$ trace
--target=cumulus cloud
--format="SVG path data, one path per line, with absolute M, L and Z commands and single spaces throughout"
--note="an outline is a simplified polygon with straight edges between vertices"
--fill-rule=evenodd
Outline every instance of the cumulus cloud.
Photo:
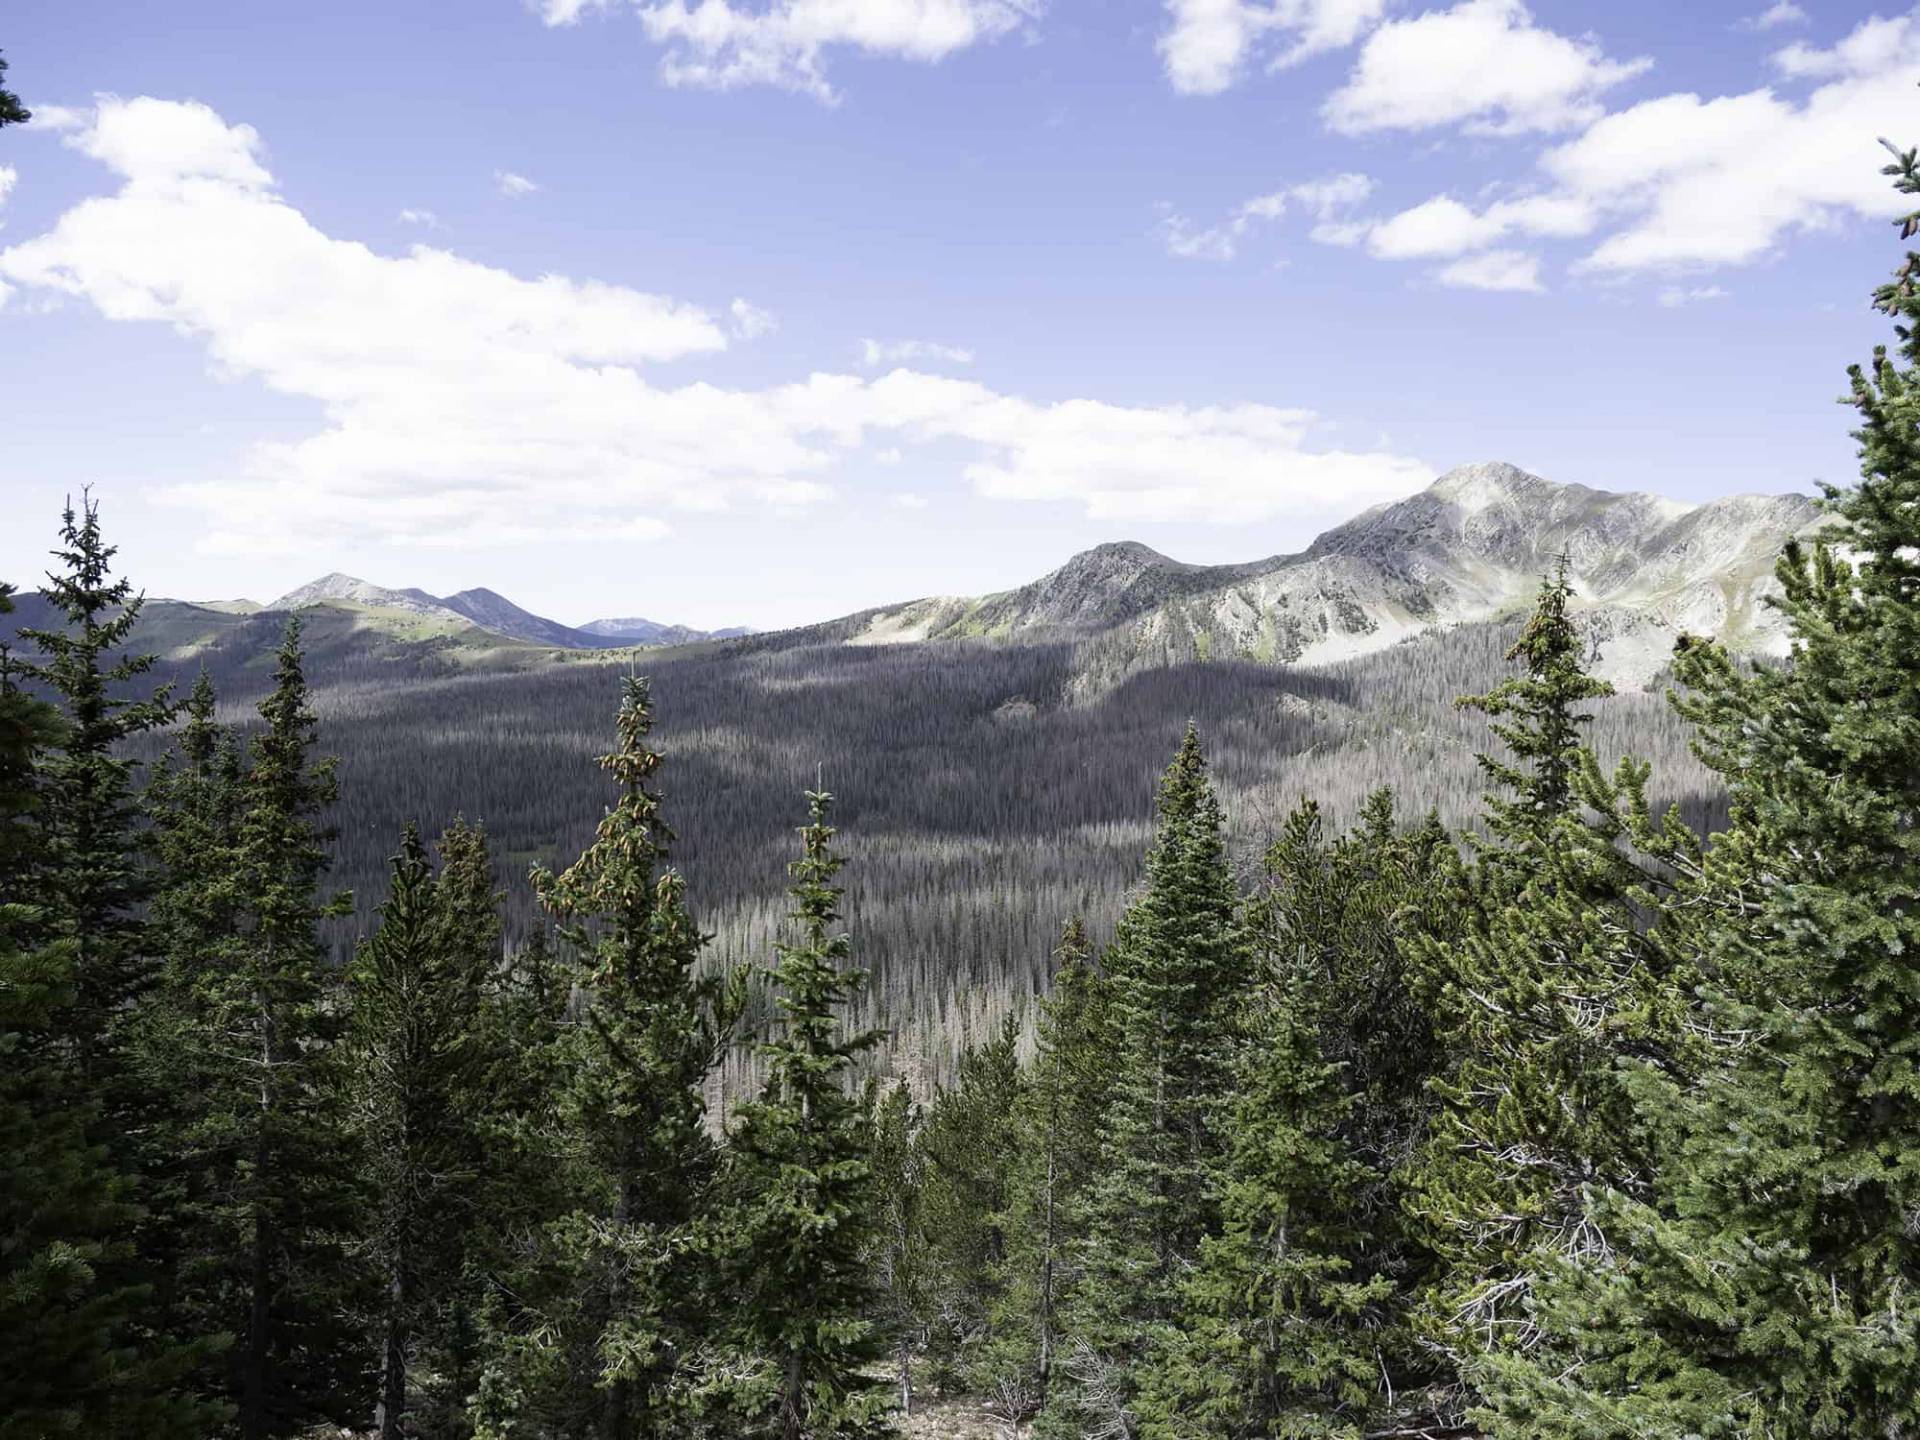
M 1159 49 L 1168 79 L 1177 92 L 1212 96 L 1233 87 L 1256 57 L 1265 57 L 1269 68 L 1282 68 L 1323 52 L 1349 46 L 1382 17 L 1388 0 L 1174 0 L 1165 0 L 1170 23 L 1160 38 Z
M 1473 132 L 1503 135 L 1571 129 L 1598 116 L 1601 94 L 1650 68 L 1650 60 L 1614 61 L 1592 39 L 1574 39 L 1537 26 L 1522 0 L 1465 0 L 1452 8 L 1385 24 L 1370 34 L 1346 83 L 1327 100 L 1322 113 L 1330 128 L 1346 134 L 1422 129 L 1458 124 Z
M 503 196 L 512 199 L 521 198 L 537 191 L 540 187 L 536 182 L 520 174 L 507 170 L 495 170 L 494 181 L 497 192 Z
M 1539 260 L 1536 256 L 1513 250 L 1493 250 L 1458 260 L 1436 272 L 1435 277 L 1441 284 L 1451 287 L 1500 292 L 1540 293 L 1544 289 L 1539 276 Z
M 1294 185 L 1251 198 L 1236 209 L 1224 222 L 1202 228 L 1186 217 L 1167 210 L 1161 218 L 1161 236 L 1168 253 L 1178 258 L 1223 261 L 1236 257 L 1241 241 L 1259 226 L 1275 222 L 1294 212 L 1306 213 L 1315 220 L 1315 237 L 1336 243 L 1331 237 L 1345 229 L 1347 214 L 1371 195 L 1375 186 L 1371 177 L 1356 173 L 1345 173 Z
M 835 467 L 863 447 L 959 443 L 972 449 L 963 472 L 979 494 L 1014 501 L 1058 501 L 1107 517 L 1248 521 L 1290 516 L 1314 523 L 1419 488 L 1432 474 L 1417 460 L 1390 452 L 1317 448 L 1312 414 L 1273 406 L 1117 406 L 1086 398 L 1042 404 L 975 383 L 898 368 L 879 376 L 822 374 L 763 390 L 732 390 L 699 380 L 663 387 L 643 372 L 658 361 L 692 361 L 729 343 L 721 321 L 692 305 L 625 287 L 550 275 L 531 280 L 422 244 L 393 256 L 323 232 L 278 194 L 257 135 L 200 104 L 110 99 L 67 141 L 115 171 L 119 188 L 74 205 L 45 233 L 0 251 L 0 279 L 41 296 L 73 296 L 114 321 L 163 323 L 203 344 L 215 373 L 313 403 L 312 433 L 258 443 L 228 472 L 167 490 L 164 498 L 204 511 L 210 548 L 305 549 L 360 541 L 470 546 L 546 536 L 657 537 L 683 512 L 811 503 L 831 496 Z
M 770 311 L 756 306 L 742 298 L 735 297 L 729 307 L 732 331 L 738 338 L 749 340 L 760 338 L 772 333 L 778 328 L 776 317 Z
M 861 361 L 868 369 L 916 361 L 942 362 L 957 365 L 970 365 L 975 357 L 973 350 L 930 341 L 912 339 L 887 341 L 869 338 L 860 340 Z
M 1778 0 L 1768 8 L 1737 23 L 1739 29 L 1764 32 L 1788 26 L 1808 23 L 1809 17 L 1807 12 L 1793 0 Z
M 767 0 L 763 5 L 735 4 L 727 0 L 626 0 L 650 40 L 664 48 L 658 69 L 666 83 L 723 90 L 752 85 L 769 85 L 801 92 L 831 103 L 838 97 L 825 74 L 827 52 L 847 48 L 867 55 L 932 63 L 1005 34 L 1039 17 L 1041 0 Z M 549 27 L 575 23 L 588 11 L 622 8 L 615 0 L 541 0 L 540 14 Z
M 1823 82 L 1798 100 L 1769 88 L 1715 98 L 1680 92 L 1641 102 L 1595 120 L 1578 136 L 1551 146 L 1539 158 L 1543 182 L 1534 192 L 1474 206 L 1446 194 L 1381 220 L 1353 221 L 1327 237 L 1333 243 L 1364 243 L 1372 255 L 1395 260 L 1468 256 L 1519 240 L 1595 238 L 1577 269 L 1620 275 L 1746 264 L 1770 255 L 1790 233 L 1827 229 L 1844 217 L 1894 217 L 1905 209 L 1880 172 L 1886 157 L 1874 137 L 1903 134 L 1910 124 L 1920 72 L 1920 21 L 1911 16 L 1866 21 L 1829 49 L 1794 44 L 1773 57 L 1777 69 L 1794 79 Z

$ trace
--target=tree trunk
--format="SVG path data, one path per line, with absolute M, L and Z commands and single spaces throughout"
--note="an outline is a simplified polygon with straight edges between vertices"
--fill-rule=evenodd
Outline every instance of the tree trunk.
M 376 1411 L 376 1427 L 379 1440 L 399 1440 L 406 1403 L 407 1373 L 406 1290 L 402 1257 L 396 1256 L 391 1262 L 380 1371 L 380 1396 Z
M 275 1036 L 272 1012 L 262 991 L 255 996 L 261 1037 L 261 1072 L 253 1152 L 252 1231 L 249 1310 L 241 1383 L 241 1433 L 245 1440 L 265 1440 L 269 1432 L 268 1399 L 269 1331 L 272 1306 L 272 1259 L 275 1235 L 268 1195 L 268 1178 L 271 1172 L 270 1122 L 273 1106 Z

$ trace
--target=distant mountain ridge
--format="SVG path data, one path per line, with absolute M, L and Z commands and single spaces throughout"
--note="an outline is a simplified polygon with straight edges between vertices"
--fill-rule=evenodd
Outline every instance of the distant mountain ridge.
M 934 597 L 866 612 L 837 625 L 846 644 L 881 644 L 970 637 L 999 638 L 1102 635 L 1110 674 L 1186 657 L 1234 657 L 1299 664 L 1330 663 L 1376 651 L 1435 627 L 1495 620 L 1523 611 L 1562 552 L 1599 655 L 1598 669 L 1618 681 L 1642 683 L 1661 667 L 1679 631 L 1713 636 L 1745 651 L 1782 653 L 1785 632 L 1761 601 L 1774 588 L 1773 563 L 1785 541 L 1819 526 L 1823 512 L 1810 497 L 1741 495 L 1693 505 L 1640 493 L 1617 493 L 1549 481 L 1510 464 L 1495 462 L 1456 468 L 1416 495 L 1373 508 L 1322 534 L 1305 551 L 1242 564 L 1189 566 L 1138 544 L 1100 545 L 1029 585 L 980 598 Z
M 752 633 L 741 626 L 709 632 L 686 626 L 664 624 L 640 618 L 595 621 L 575 628 L 528 611 L 490 588 L 471 588 L 443 598 L 413 587 L 398 589 L 381 586 L 336 571 L 290 591 L 262 609 L 289 612 L 325 603 L 401 612 L 447 623 L 471 625 L 495 635 L 536 645 L 583 650 L 686 644 Z

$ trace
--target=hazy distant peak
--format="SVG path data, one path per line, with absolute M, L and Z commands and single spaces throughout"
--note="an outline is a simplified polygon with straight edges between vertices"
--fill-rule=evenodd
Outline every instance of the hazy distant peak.
M 312 605 L 332 602 L 358 604 L 457 619 L 457 614 L 436 597 L 416 588 L 396 589 L 375 585 L 362 579 L 339 572 L 333 572 L 281 596 L 266 608 L 273 610 L 297 610 Z

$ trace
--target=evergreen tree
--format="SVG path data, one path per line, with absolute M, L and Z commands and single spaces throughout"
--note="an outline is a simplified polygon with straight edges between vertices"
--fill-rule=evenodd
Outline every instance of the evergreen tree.
M 484 940 L 496 928 L 489 875 L 456 848 L 445 875 L 436 877 L 416 830 L 408 826 L 393 865 L 393 883 L 376 933 L 362 945 L 350 975 L 354 1001 L 348 1063 L 359 1087 L 362 1137 L 374 1210 L 368 1245 L 383 1291 L 378 1310 L 380 1373 L 375 1425 L 382 1440 L 396 1440 L 410 1411 L 408 1358 L 442 1337 L 436 1322 L 458 1298 L 468 1196 L 484 1161 L 476 1130 L 486 1035 L 479 1023 L 491 958 Z M 464 848 L 477 833 L 461 826 L 450 845 Z
M 17 95 L 0 87 L 0 126 L 11 124 L 23 124 L 31 119 L 31 112 L 23 106 Z M 5 73 L 9 63 L 0 56 L 0 80 L 4 80 Z
M 1495 1358 L 1537 1347 L 1542 1337 L 1527 1303 L 1541 1258 L 1582 1256 L 1596 1243 L 1582 1212 L 1581 1188 L 1601 1176 L 1624 1178 L 1636 1171 L 1626 1104 L 1612 1071 L 1617 1056 L 1651 1048 L 1673 1020 L 1675 997 L 1642 934 L 1648 883 L 1620 852 L 1618 817 L 1589 821 L 1582 776 L 1598 773 L 1581 751 L 1582 705 L 1611 689 L 1584 671 L 1584 645 L 1568 610 L 1572 592 L 1563 558 L 1509 656 L 1522 670 L 1487 694 L 1460 702 L 1489 712 L 1512 760 L 1481 757 L 1495 790 L 1487 799 L 1491 840 L 1478 854 L 1457 932 L 1423 946 L 1421 985 L 1447 1056 L 1433 1089 L 1439 1102 L 1407 1199 L 1439 1261 L 1425 1300 L 1426 1331 L 1475 1386 Z M 1638 794 L 1645 776 L 1629 762 L 1621 783 Z
M 156 657 L 126 651 L 143 606 L 127 580 L 111 578 L 115 547 L 105 544 L 96 503 L 86 496 L 77 512 L 70 502 L 63 513 L 59 571 L 50 572 L 42 596 L 63 620 L 63 628 L 22 630 L 39 657 L 24 670 L 57 700 L 67 721 L 42 764 L 41 858 L 35 882 L 49 921 L 72 948 L 76 1002 L 65 1011 L 82 1076 L 99 1099 L 116 1148 L 130 1159 L 153 1101 L 137 1091 L 126 1051 L 126 1024 L 153 977 L 140 913 L 151 892 L 151 875 L 142 855 L 132 761 L 125 753 L 127 741 L 168 723 L 173 713 L 164 690 L 144 701 L 126 697 L 125 688 L 151 670 Z
M 1148 857 L 1146 889 L 1123 916 L 1107 960 L 1115 1078 L 1100 1130 L 1100 1171 L 1089 1197 L 1089 1223 L 1081 1247 L 1084 1276 L 1074 1304 L 1072 1386 L 1054 1387 L 1048 1404 L 1059 1422 L 1131 1429 L 1132 1369 L 1177 1313 L 1181 1277 L 1198 1256 L 1202 1237 L 1218 1226 L 1218 1179 L 1227 1150 L 1238 1037 L 1254 974 L 1251 952 L 1225 850 L 1221 815 L 1196 732 L 1192 725 L 1160 785 L 1157 832 Z
M 836 1440 L 887 1433 L 884 1396 L 868 1370 L 885 1352 L 872 1316 L 875 1299 L 864 1258 L 876 1223 L 875 1191 L 864 1115 L 847 1087 L 856 1058 L 881 1038 L 877 1032 L 847 1033 L 844 1015 L 866 976 L 851 964 L 851 939 L 841 930 L 835 879 L 844 862 L 831 851 L 830 794 L 811 792 L 801 858 L 792 865 L 796 942 L 782 944 L 772 973 L 781 1018 L 778 1032 L 758 1046 L 768 1074 L 762 1096 L 740 1108 L 730 1134 L 741 1202 L 736 1232 L 743 1348 L 769 1365 L 768 1404 L 744 1417 L 745 1434 L 777 1436 L 782 1440 Z
M 494 1318 L 495 1350 L 476 1413 L 482 1436 L 520 1434 L 527 1424 L 546 1425 L 562 1434 L 628 1440 L 674 1433 L 704 1378 L 693 1371 L 719 1318 L 701 1227 L 713 1212 L 717 1148 L 705 1125 L 704 1082 L 723 1048 L 737 1008 L 738 986 L 695 972 L 705 940 L 687 910 L 684 879 L 665 865 L 673 838 L 652 785 L 661 758 L 648 744 L 653 712 L 645 680 L 627 680 L 619 715 L 617 749 L 600 760 L 622 792 L 587 850 L 564 874 L 536 871 L 533 882 L 547 908 L 568 924 L 564 936 L 577 954 L 578 1015 L 560 1039 L 558 1114 L 574 1161 L 575 1208 L 550 1226 L 511 1308 Z
M 337 797 L 332 761 L 311 758 L 316 724 L 302 662 L 300 620 L 290 619 L 276 658 L 275 687 L 258 707 L 266 726 L 251 748 L 232 864 L 240 909 L 233 961 L 204 972 L 202 1004 L 214 1064 L 204 1123 L 229 1167 L 216 1224 L 228 1264 L 216 1282 L 241 1339 L 234 1349 L 232 1378 L 244 1440 L 291 1433 L 317 1418 L 344 1420 L 359 1413 L 368 1369 L 357 1322 L 363 1279 L 347 1247 L 356 1226 L 357 1167 L 346 1122 L 347 1092 L 336 1052 L 343 1014 L 319 925 L 341 907 L 318 893 L 332 833 L 319 819 Z
M 1341 1091 L 1339 1073 L 1319 1056 L 1317 1006 L 1306 974 L 1279 976 L 1257 1024 L 1257 1038 L 1245 1054 L 1221 1196 L 1222 1228 L 1203 1242 L 1197 1268 L 1182 1286 L 1178 1323 L 1150 1360 L 1138 1405 L 1141 1435 L 1159 1440 L 1248 1440 L 1252 1437 L 1358 1436 L 1374 1398 L 1379 1363 L 1371 1327 L 1361 1322 L 1394 1290 L 1391 1277 L 1358 1274 L 1357 1196 L 1372 1177 L 1337 1134 L 1351 1102 Z
M 1888 1437 L 1920 1429 L 1920 1227 L 1920 973 L 1913 965 L 1920 927 L 1920 442 L 1920 256 L 1911 255 L 1875 304 L 1896 319 L 1898 348 L 1851 372 L 1863 480 L 1852 490 L 1827 492 L 1835 521 L 1808 549 L 1791 543 L 1776 568 L 1793 645 L 1785 667 L 1742 668 L 1717 647 L 1683 641 L 1676 669 L 1691 692 L 1680 704 L 1700 728 L 1699 753 L 1729 784 L 1732 818 L 1710 849 L 1684 933 L 1699 945 L 1696 1074 L 1643 1058 L 1627 1070 L 1637 1118 L 1657 1158 L 1653 1191 L 1594 1185 L 1588 1223 L 1608 1243 L 1581 1266 L 1559 1266 L 1543 1295 L 1539 1318 L 1571 1354 L 1553 1367 L 1508 1366 L 1491 1419 L 1501 1435 Z M 1920 195 L 1920 161 L 1908 150 L 1889 169 L 1902 193 Z
M 1055 967 L 1050 993 L 1040 1006 L 1035 1056 L 1014 1108 L 1004 1236 L 1005 1255 L 991 1311 L 992 1341 L 980 1366 L 987 1390 L 1004 1416 L 1017 1421 L 1042 1409 L 1047 1402 L 1083 1257 L 1079 1243 L 1085 1231 L 1087 1195 L 1099 1165 L 1099 1130 L 1110 1082 L 1105 981 L 1093 964 L 1092 949 L 1082 920 L 1067 921 L 1054 953 Z
M 919 1216 L 934 1277 L 930 1290 L 931 1313 L 927 1348 L 936 1384 L 976 1387 L 980 1381 L 979 1367 L 993 1341 L 993 1316 L 1006 1281 L 1010 1188 L 1016 1151 L 1009 1143 L 1008 1123 L 1019 1107 L 1023 1086 L 1018 1059 L 1018 1015 L 1009 1015 L 996 1035 L 962 1054 L 955 1082 L 933 1098 L 917 1141 L 924 1164 Z
M 47 917 L 32 880 L 31 861 L 40 848 L 38 757 L 59 741 L 60 724 L 54 709 L 18 689 L 16 668 L 0 645 L 0 1355 L 0 1440 L 43 1440 L 59 1436 L 101 1437 L 105 1440 L 195 1440 L 218 1422 L 218 1411 L 192 1400 L 181 1385 L 197 1354 L 146 1332 L 147 1294 L 124 1280 L 137 1218 L 129 1182 L 97 1138 L 99 1115 L 69 1041 L 69 1011 L 76 1005 L 76 940 Z M 11 611 L 10 588 L 0 584 L 0 615 Z

